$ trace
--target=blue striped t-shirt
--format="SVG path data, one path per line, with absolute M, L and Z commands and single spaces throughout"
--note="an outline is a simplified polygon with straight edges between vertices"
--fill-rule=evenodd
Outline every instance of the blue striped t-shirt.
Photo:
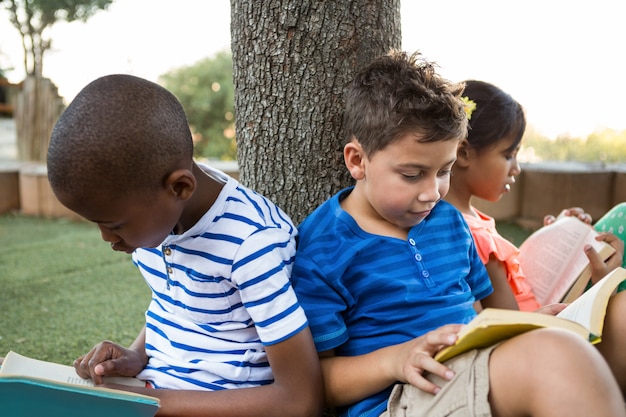
M 318 352 L 334 349 L 337 356 L 357 356 L 388 346 L 402 343 L 446 324 L 468 322 L 475 316 L 474 301 L 492 293 L 492 286 L 484 266 L 477 254 L 470 231 L 460 213 L 447 202 L 441 200 L 422 222 L 410 229 L 407 240 L 371 234 L 361 229 L 356 222 L 340 205 L 340 201 L 352 188 L 342 191 L 320 206 L 299 226 L 298 247 L 292 278 L 294 288 L 306 312 Z M 378 416 L 384 411 L 392 386 L 383 391 L 343 410 L 343 416 Z

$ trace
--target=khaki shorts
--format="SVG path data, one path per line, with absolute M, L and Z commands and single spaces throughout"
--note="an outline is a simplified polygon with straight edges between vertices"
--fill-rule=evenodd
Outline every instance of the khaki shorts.
M 388 402 L 388 409 L 380 417 L 491 417 L 491 411 L 488 399 L 489 387 L 489 374 L 488 363 L 490 355 L 495 346 L 471 351 L 447 361 L 446 365 L 455 372 L 455 377 L 449 382 L 435 375 L 429 374 L 426 378 L 443 388 L 435 395 L 424 392 L 408 384 L 399 384 L 394 387 Z

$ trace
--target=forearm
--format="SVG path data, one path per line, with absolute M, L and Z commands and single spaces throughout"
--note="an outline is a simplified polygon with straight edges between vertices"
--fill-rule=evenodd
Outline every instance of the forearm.
M 336 356 L 321 358 L 322 373 L 324 378 L 326 405 L 330 407 L 344 406 L 355 403 L 384 389 L 395 383 L 396 379 L 392 373 L 393 366 L 387 358 L 394 354 L 392 346 L 363 355 L 352 357 Z
M 322 407 L 318 404 L 308 404 L 306 398 L 294 398 L 289 388 L 275 384 L 261 387 L 233 389 L 218 391 L 161 390 L 141 390 L 141 393 L 157 397 L 162 401 L 157 417 L 177 416 L 196 417 L 194 416 L 215 417 L 259 417 L 268 416 L 319 417 Z
M 145 337 L 146 329 L 145 324 L 142 329 L 139 333 L 135 340 L 133 342 L 129 347 L 129 349 L 139 353 L 145 356 L 148 356 L 145 352 Z

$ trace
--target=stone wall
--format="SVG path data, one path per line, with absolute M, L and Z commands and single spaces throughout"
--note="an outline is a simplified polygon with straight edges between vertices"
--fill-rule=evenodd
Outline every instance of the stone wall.
M 581 207 L 595 219 L 599 218 L 615 204 L 626 201 L 626 165 L 616 165 L 603 167 L 576 163 L 554 163 L 552 164 L 527 164 L 522 166 L 522 172 L 509 192 L 499 201 L 494 203 L 475 199 L 474 204 L 479 209 L 499 220 L 514 221 L 531 229 L 541 226 L 545 214 L 558 214 L 562 209 L 572 207 Z M 79 217 L 61 205 L 54 196 L 47 180 L 47 172 L 44 164 L 8 162 L 0 162 L 0 213 L 18 211 L 24 214 L 51 218 L 64 217 L 75 219 Z M 235 162 L 209 162 L 209 164 L 237 178 L 239 173 Z

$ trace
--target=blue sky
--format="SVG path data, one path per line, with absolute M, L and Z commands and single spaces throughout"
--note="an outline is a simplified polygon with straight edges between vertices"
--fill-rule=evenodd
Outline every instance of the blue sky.
M 624 35 L 621 0 L 597 0 L 593 2 L 578 0 L 529 0 L 523 3 L 496 0 L 401 0 L 403 48 L 408 51 L 421 50 L 428 58 L 437 62 L 443 75 L 453 80 L 476 78 L 494 83 L 513 95 L 526 109 L 530 125 L 550 136 L 560 134 L 585 135 L 598 128 L 626 129 L 626 60 L 623 56 Z M 102 75 L 119 72 L 129 73 L 153 80 L 173 68 L 191 64 L 230 46 L 230 2 L 226 0 L 176 0 L 174 9 L 169 0 L 116 0 L 107 11 L 98 13 L 85 24 L 79 22 L 57 24 L 52 28 L 53 50 L 46 56 L 44 74 L 56 83 L 62 95 L 69 100 L 87 83 Z M 13 81 L 23 78 L 19 35 L 9 24 L 3 9 L 0 13 L 0 67 L 16 67 L 8 76 Z

